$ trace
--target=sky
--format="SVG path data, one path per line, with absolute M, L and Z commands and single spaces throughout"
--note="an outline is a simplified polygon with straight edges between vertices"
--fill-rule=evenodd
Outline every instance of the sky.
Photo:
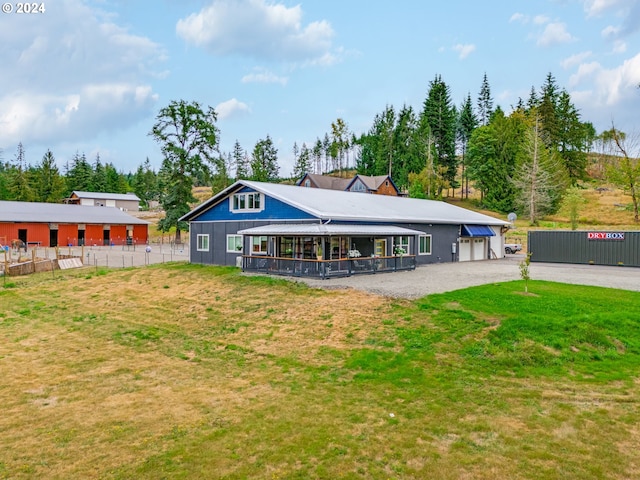
M 421 0 L 378 1 L 374 0 L 48 0 L 37 2 L 39 12 L 18 13 L 18 2 L 3 2 L 0 20 L 0 147 L 3 161 L 15 160 L 18 142 L 22 142 L 28 164 L 37 165 L 49 148 L 61 169 L 77 153 L 84 153 L 91 163 L 99 153 L 102 163 L 111 163 L 123 173 L 132 172 L 148 158 L 156 171 L 162 163 L 160 148 L 148 134 L 160 109 L 174 100 L 196 101 L 216 110 L 221 152 L 231 152 L 236 141 L 248 152 L 269 134 L 278 150 L 281 177 L 293 173 L 293 144 L 311 146 L 331 130 L 331 123 L 341 117 L 356 136 L 369 131 L 375 116 L 391 104 L 397 111 L 405 104 L 420 112 L 432 80 L 438 75 L 449 86 L 452 102 L 459 106 L 469 93 L 475 103 L 486 73 L 495 105 L 509 113 L 520 97 L 526 101 L 533 86 L 539 90 L 550 72 L 570 94 L 584 121 L 592 121 L 598 133 L 615 126 L 629 135 L 640 130 L 640 0 L 505 0 L 428 2 Z

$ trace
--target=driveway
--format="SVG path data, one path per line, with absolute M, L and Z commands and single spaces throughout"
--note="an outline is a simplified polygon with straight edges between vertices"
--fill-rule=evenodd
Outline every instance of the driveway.
M 330 289 L 339 288 L 352 288 L 386 296 L 412 299 L 435 293 L 441 293 L 473 286 L 520 279 L 519 263 L 525 258 L 522 254 L 508 255 L 504 259 L 469 262 L 443 263 L 422 266 L 413 271 L 335 278 L 325 280 L 302 278 L 295 278 L 313 287 Z M 530 263 L 530 279 L 535 280 L 544 280 L 564 283 L 608 287 L 620 289 L 640 291 L 640 268 L 633 267 L 602 266 L 546 263 Z

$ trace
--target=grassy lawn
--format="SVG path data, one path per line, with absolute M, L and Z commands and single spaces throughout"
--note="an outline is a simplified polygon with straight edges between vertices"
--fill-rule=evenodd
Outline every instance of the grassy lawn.
M 0 478 L 102 478 L 106 479 L 157 478 L 301 479 L 316 478 L 562 479 L 640 478 L 640 293 L 530 280 L 528 296 L 521 281 L 476 287 L 413 301 L 393 300 L 354 291 L 322 291 L 282 280 L 241 276 L 236 269 L 167 263 L 146 268 L 105 271 L 86 270 L 11 279 L 0 285 Z

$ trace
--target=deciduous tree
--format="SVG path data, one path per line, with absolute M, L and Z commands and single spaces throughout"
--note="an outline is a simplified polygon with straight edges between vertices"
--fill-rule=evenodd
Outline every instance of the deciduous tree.
M 202 108 L 198 102 L 189 102 L 178 100 L 161 109 L 156 118 L 156 122 L 149 133 L 159 144 L 164 157 L 160 174 L 162 190 L 160 202 L 167 215 L 158 223 L 161 231 L 169 231 L 172 227 L 176 228 L 175 241 L 181 243 L 181 231 L 188 229 L 188 223 L 178 220 L 191 210 L 189 204 L 196 201 L 192 193 L 193 179 L 209 165 L 213 164 L 217 153 L 218 131 L 215 125 L 217 114 L 212 107 Z

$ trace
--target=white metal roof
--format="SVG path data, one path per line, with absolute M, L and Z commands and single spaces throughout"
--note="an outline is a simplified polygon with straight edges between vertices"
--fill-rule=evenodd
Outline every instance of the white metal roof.
M 118 193 L 107 193 L 95 192 L 77 191 L 73 191 L 72 194 L 75 194 L 78 198 L 97 199 L 121 200 L 132 201 L 140 201 L 139 197 L 133 193 L 122 194 Z
M 149 224 L 150 222 L 136 218 L 114 207 L 102 207 L 45 203 L 8 201 L 0 201 L 0 222 L 68 223 L 89 224 Z
M 416 235 L 423 234 L 423 232 L 406 228 L 387 225 L 354 225 L 332 224 L 319 224 L 274 224 L 250 228 L 238 231 L 239 234 L 246 235 L 277 235 L 284 236 L 288 235 L 297 236 L 356 236 L 360 235 L 369 236 L 397 236 Z
M 508 225 L 509 222 L 475 212 L 441 201 L 419 199 L 310 188 L 297 186 L 240 180 L 202 204 L 183 217 L 185 221 L 191 220 L 233 192 L 245 186 L 300 209 L 319 219 L 326 220 L 356 221 L 360 222 L 461 224 L 492 225 Z

